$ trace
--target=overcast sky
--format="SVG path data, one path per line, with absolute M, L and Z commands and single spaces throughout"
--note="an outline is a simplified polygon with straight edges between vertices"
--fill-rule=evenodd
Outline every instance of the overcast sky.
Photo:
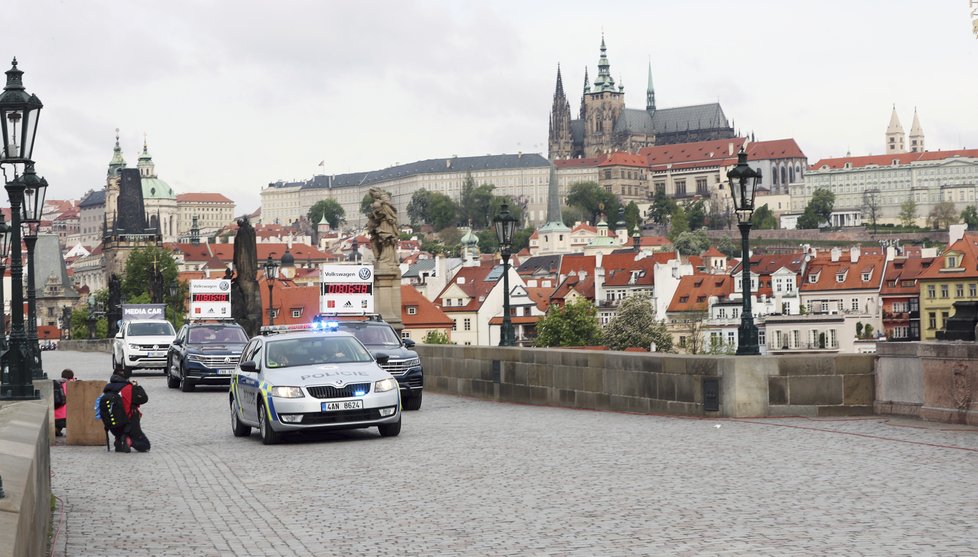
M 650 60 L 659 108 L 718 101 L 738 128 L 760 140 L 795 137 L 812 164 L 822 157 L 882 153 L 884 132 L 894 103 L 907 133 L 917 106 L 929 149 L 978 148 L 978 40 L 973 33 L 968 0 L 868 1 L 641 0 L 633 2 L 422 1 L 230 0 L 4 0 L 0 54 L 5 71 L 16 55 L 28 89 L 44 102 L 34 156 L 39 173 L 49 178 L 49 198 L 74 198 L 103 185 L 118 127 L 125 160 L 135 167 L 145 134 L 160 177 L 179 192 L 218 191 L 237 201 L 239 214 L 256 209 L 263 184 L 280 179 L 305 179 L 318 172 L 335 173 L 372 170 L 428 158 L 546 151 L 548 122 L 558 62 L 574 115 L 579 105 L 585 65 L 595 76 L 603 30 L 614 79 L 625 84 L 626 106 L 643 109 Z

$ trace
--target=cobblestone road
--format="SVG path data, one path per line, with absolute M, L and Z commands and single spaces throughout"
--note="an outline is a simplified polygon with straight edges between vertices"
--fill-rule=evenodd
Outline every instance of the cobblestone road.
M 380 438 L 375 429 L 303 438 L 277 446 L 262 446 L 257 436 L 237 440 L 230 433 L 225 390 L 184 393 L 166 388 L 162 375 L 137 377 L 149 394 L 143 425 L 154 445 L 151 453 L 108 454 L 103 447 L 52 446 L 53 491 L 61 502 L 55 514 L 55 555 L 79 556 L 576 555 L 943 555 L 978 555 L 978 431 L 972 429 L 879 418 L 847 420 L 698 420 L 500 404 L 427 394 L 422 411 L 406 413 L 400 437 Z M 68 365 L 82 378 L 108 379 L 108 355 L 47 351 L 44 366 L 52 377 Z

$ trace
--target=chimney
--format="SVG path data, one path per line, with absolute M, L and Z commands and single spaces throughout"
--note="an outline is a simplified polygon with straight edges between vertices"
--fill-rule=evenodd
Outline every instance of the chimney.
M 633 249 L 636 253 L 640 251 L 640 234 L 636 231 L 633 235 Z
M 850 248 L 850 259 L 851 263 L 857 263 L 861 252 L 859 245 L 855 245 Z
M 841 256 L 841 252 L 840 248 L 836 247 L 833 247 L 830 252 L 831 258 L 831 262 L 837 262 L 839 261 Z
M 734 154 L 734 143 L 732 142 L 728 142 L 728 156 L 733 156 Z
M 604 298 L 604 293 L 605 271 L 601 266 L 603 254 L 597 252 L 595 259 L 596 267 L 595 265 L 594 288 L 594 303 L 598 307 Z

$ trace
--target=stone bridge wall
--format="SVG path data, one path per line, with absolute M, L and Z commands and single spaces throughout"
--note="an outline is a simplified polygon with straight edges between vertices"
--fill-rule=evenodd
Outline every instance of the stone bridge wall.
M 627 352 L 441 345 L 416 345 L 425 367 L 425 388 L 434 391 L 500 401 L 603 410 L 700 416 L 746 417 L 784 415 L 829 416 L 873 414 L 874 355 L 719 357 Z M 704 382 L 716 381 L 719 388 L 719 412 L 709 412 L 704 409 Z
M 963 342 L 950 342 L 879 343 L 875 405 L 877 413 L 917 416 L 925 420 L 978 425 L 978 343 Z

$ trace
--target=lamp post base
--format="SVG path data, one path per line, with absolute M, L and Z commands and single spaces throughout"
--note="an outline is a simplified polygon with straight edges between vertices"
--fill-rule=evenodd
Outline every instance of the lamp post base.
M 744 319 L 738 329 L 738 345 L 736 355 L 760 355 L 758 328 L 753 324 L 753 320 Z
M 28 384 L 26 385 L 4 385 L 0 390 L 0 400 L 36 400 L 40 398 L 40 391 L 34 389 L 33 384 Z

